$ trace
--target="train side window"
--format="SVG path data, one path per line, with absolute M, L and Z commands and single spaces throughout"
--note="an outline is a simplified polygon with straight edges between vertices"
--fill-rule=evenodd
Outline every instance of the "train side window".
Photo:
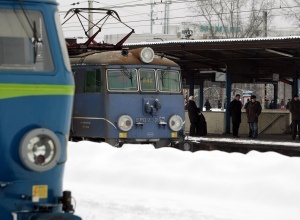
M 158 80 L 159 90 L 163 92 L 172 92 L 177 93 L 181 91 L 180 75 L 178 71 L 168 70 L 158 70 Z
M 75 87 L 75 92 L 76 94 L 83 93 L 84 91 L 84 80 L 85 72 L 87 71 L 83 70 L 72 69 L 73 75 L 74 75 Z
M 107 70 L 107 87 L 109 91 L 120 91 L 131 92 L 135 92 L 138 90 L 137 79 L 137 73 L 136 69 L 128 69 L 124 68 L 122 69 L 113 69 Z
M 155 71 L 152 69 L 141 69 L 139 70 L 140 78 L 140 86 L 142 91 L 156 91 L 156 84 Z
M 0 69 L 8 71 L 18 71 L 41 72 L 50 72 L 54 71 L 54 66 L 44 21 L 41 12 L 37 11 L 27 11 L 26 14 L 29 18 L 27 19 L 24 12 L 20 10 L 0 9 L 0 29 L 4 31 L 0 31 Z
M 84 87 L 84 93 L 101 93 L 101 71 L 98 69 L 94 69 L 96 70 L 87 70 L 85 74 Z

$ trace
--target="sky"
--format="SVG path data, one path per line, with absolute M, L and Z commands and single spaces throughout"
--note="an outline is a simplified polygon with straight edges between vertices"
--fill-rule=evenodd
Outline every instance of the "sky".
M 150 33 L 150 13 L 151 9 L 150 4 L 150 0 L 112 0 L 108 2 L 106 1 L 94 1 L 94 7 L 105 8 L 109 8 L 115 10 L 119 15 L 122 21 L 135 30 L 135 32 L 140 34 L 145 33 Z M 169 25 L 179 24 L 182 21 L 190 20 L 185 18 L 188 8 L 184 2 L 182 3 L 170 4 L 170 17 L 178 17 L 180 18 L 174 19 L 173 18 Z M 162 33 L 162 19 L 164 16 L 164 4 L 157 3 L 153 7 L 153 18 L 155 19 L 153 27 L 153 33 Z M 61 17 L 65 16 L 65 12 L 69 9 L 73 7 L 88 7 L 88 1 L 68 0 L 58 0 Z M 111 18 L 104 27 L 102 32 L 107 35 L 110 34 L 124 33 L 128 33 L 130 30 L 120 23 L 116 25 L 111 24 L 116 22 Z M 65 35 L 74 36 L 74 33 L 79 34 L 78 30 L 82 30 L 78 28 L 74 28 L 74 25 L 70 25 L 70 28 L 64 28 Z M 70 5 L 78 2 L 81 4 Z M 182 16 L 178 16 L 178 13 L 183 15 Z M 69 22 L 65 24 L 69 26 Z M 94 19 L 96 21 L 96 15 Z M 106 27 L 109 29 L 107 31 Z M 126 5 L 127 7 L 123 7 Z
M 253 150 L 247 154 L 235 153 L 229 153 L 218 151 L 200 151 L 193 153 L 165 147 L 156 150 L 152 145 L 126 144 L 121 148 L 116 148 L 104 143 L 95 143 L 87 141 L 80 142 L 69 142 L 68 149 L 68 160 L 66 164 L 64 180 L 64 190 L 71 190 L 75 207 L 75 214 L 87 220 L 174 220 L 298 220 L 300 215 L 300 174 L 299 170 L 300 164 L 300 157 L 289 157 L 273 152 L 261 153 Z
M 111 0 L 109 1 L 94 1 L 93 4 L 94 8 L 110 8 L 116 11 L 119 15 L 122 21 L 135 30 L 135 33 L 139 34 L 150 33 L 151 30 L 150 25 L 150 15 L 151 8 L 150 4 L 151 0 Z M 188 6 L 184 0 L 168 0 L 173 4 L 169 4 L 170 12 L 170 20 L 169 22 L 170 26 L 178 26 L 183 22 L 199 22 L 198 18 L 191 11 L 190 6 Z M 165 4 L 162 4 L 167 0 L 153 0 L 151 1 L 156 3 L 153 6 L 153 17 L 154 21 L 152 33 L 157 34 L 163 33 L 163 21 Z M 88 8 L 88 0 L 58 0 L 60 15 L 62 20 L 66 13 L 70 8 L 79 7 Z M 104 25 L 100 35 L 118 34 L 129 33 L 130 29 L 120 23 L 116 24 L 114 19 L 109 19 L 106 25 Z M 66 37 L 84 37 L 84 33 L 79 25 L 77 20 L 71 20 L 63 25 L 63 30 Z M 272 25 L 277 28 L 284 30 L 293 26 L 286 20 L 281 17 L 276 16 Z M 277 0 L 275 5 L 273 6 L 276 13 L 282 12 L 280 9 L 281 5 L 281 0 Z M 94 20 L 97 20 L 97 15 L 94 15 Z M 273 27 L 269 29 L 272 31 Z

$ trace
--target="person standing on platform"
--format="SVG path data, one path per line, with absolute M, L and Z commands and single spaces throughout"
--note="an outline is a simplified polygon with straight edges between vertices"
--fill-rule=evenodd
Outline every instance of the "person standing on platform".
M 188 107 L 188 114 L 190 121 L 190 136 L 194 136 L 196 135 L 196 131 L 197 123 L 199 122 L 198 117 L 199 112 L 200 114 L 200 109 L 198 108 L 194 100 L 194 96 L 190 96 L 189 99 L 187 109 Z
M 289 109 L 290 107 L 291 99 L 288 99 L 287 106 L 286 104 L 286 109 Z
M 274 100 L 271 100 L 271 102 L 269 106 L 269 109 L 274 109 Z
M 290 102 L 290 106 L 289 111 L 291 112 L 292 116 L 292 139 L 294 140 L 296 138 L 297 132 L 300 128 L 300 103 L 298 95 L 294 95 L 292 101 Z M 300 140 L 300 135 L 299 138 Z
M 234 100 L 230 102 L 229 108 L 229 112 L 232 119 L 232 123 L 233 135 L 234 138 L 238 138 L 238 132 L 241 121 L 241 114 L 242 104 L 240 100 L 240 96 L 241 95 L 237 94 Z
M 210 111 L 211 107 L 211 106 L 208 99 L 206 99 L 206 101 L 204 105 L 206 107 L 206 111 Z
M 249 122 L 248 121 L 249 131 L 249 135 L 248 136 L 249 138 L 252 137 L 252 132 L 251 127 Z M 245 102 L 244 109 L 246 110 L 250 102 L 250 100 L 248 97 L 246 104 Z
M 261 113 L 262 108 L 260 102 L 256 101 L 256 97 L 257 96 L 253 95 L 251 96 L 251 100 L 247 107 L 246 112 L 248 120 L 248 123 L 249 121 L 252 132 L 252 138 L 257 138 L 258 134 L 258 117 Z

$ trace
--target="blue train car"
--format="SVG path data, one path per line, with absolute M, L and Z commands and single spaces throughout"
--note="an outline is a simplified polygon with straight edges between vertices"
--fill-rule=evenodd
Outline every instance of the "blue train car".
M 151 48 L 147 47 L 126 51 L 89 52 L 70 59 L 75 81 L 75 94 L 70 136 L 73 140 L 84 139 L 99 141 L 105 141 L 114 146 L 119 146 L 125 143 L 152 143 L 158 147 L 167 146 L 173 143 L 183 140 L 184 116 L 184 103 L 182 91 L 180 68 L 176 63 L 162 56 L 156 56 Z
M 73 214 L 74 210 L 70 201 L 71 196 L 69 191 L 62 192 L 62 186 L 64 166 L 67 159 L 66 150 L 68 139 L 74 92 L 74 80 L 72 75 L 67 52 L 59 18 L 57 4 L 54 0 L 0 0 L 0 143 L 0 220 L 59 220 L 74 220 L 81 219 Z

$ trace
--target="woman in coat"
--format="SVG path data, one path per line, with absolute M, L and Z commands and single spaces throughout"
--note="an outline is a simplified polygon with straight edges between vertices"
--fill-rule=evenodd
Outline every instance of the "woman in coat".
M 188 113 L 190 121 L 190 136 L 195 136 L 196 134 L 196 130 L 197 124 L 199 120 L 198 119 L 198 114 L 200 113 L 200 109 L 198 108 L 197 107 L 196 102 L 195 104 L 194 97 L 192 96 L 189 97 L 188 108 Z
M 233 136 L 234 138 L 238 138 L 238 132 L 241 121 L 241 114 L 242 104 L 240 100 L 240 96 L 241 95 L 237 94 L 234 100 L 230 102 L 229 111 L 229 113 L 232 119 L 232 124 Z

